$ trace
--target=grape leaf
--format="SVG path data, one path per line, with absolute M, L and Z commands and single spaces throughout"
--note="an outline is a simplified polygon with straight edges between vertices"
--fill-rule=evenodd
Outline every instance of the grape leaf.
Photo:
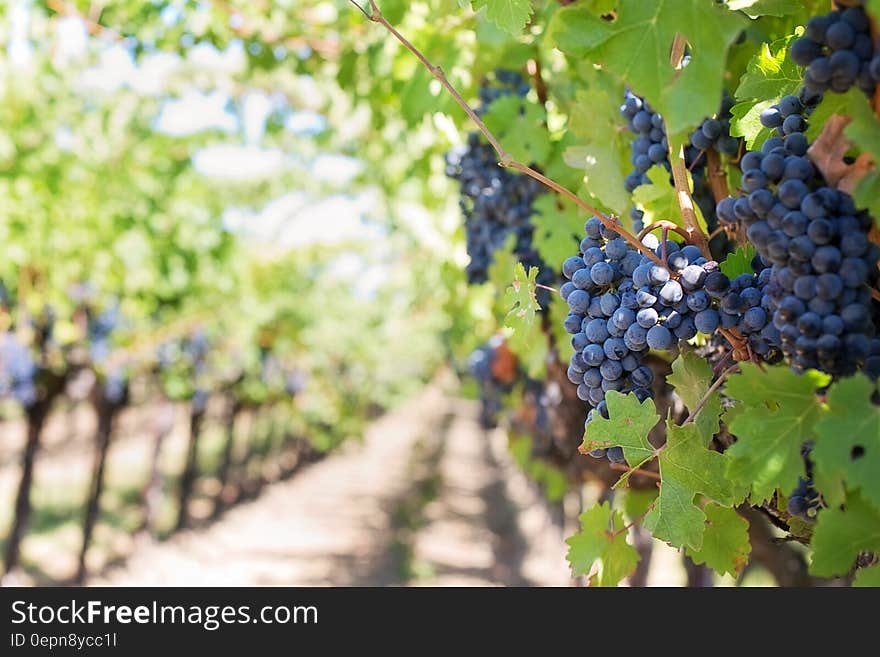
M 757 503 L 771 498 L 777 487 L 787 491 L 795 487 L 799 476 L 804 475 L 804 463 L 800 453 L 803 442 L 814 439 L 814 425 L 821 415 L 822 409 L 815 396 L 816 389 L 827 383 L 828 377 L 812 371 L 799 376 L 786 367 L 771 367 L 763 371 L 751 363 L 743 363 L 740 374 L 730 375 L 725 386 L 726 394 L 737 401 L 742 407 L 728 423 L 730 430 L 739 439 L 727 450 L 730 460 L 727 474 L 733 480 L 751 488 L 752 503 Z
M 708 361 L 698 356 L 692 351 L 686 351 L 672 363 L 672 374 L 667 377 L 667 382 L 674 387 L 677 394 L 691 413 L 703 398 L 713 381 L 713 373 Z M 695 420 L 695 424 L 699 427 L 704 440 L 704 445 L 708 445 L 712 438 L 720 429 L 719 418 L 722 410 L 720 396 L 717 390 L 706 400 Z
M 563 260 L 578 253 L 579 240 L 578 236 L 583 230 L 583 220 L 582 215 L 574 204 L 561 201 L 556 195 L 542 194 L 533 205 L 535 212 L 531 221 L 535 225 L 532 242 L 544 262 L 555 271 L 561 271 Z
M 734 491 L 732 483 L 725 475 L 728 458 L 723 454 L 707 449 L 699 428 L 694 423 L 680 427 L 669 421 L 667 425 L 667 444 L 659 453 L 658 459 L 661 479 L 659 496 L 653 510 L 646 516 L 644 525 L 655 537 L 677 547 L 688 546 L 698 551 L 702 547 L 706 516 L 702 510 L 693 503 L 696 494 L 702 494 L 722 504 L 729 505 L 734 502 Z
M 747 565 L 751 548 L 748 532 L 749 524 L 747 520 L 739 515 L 733 508 L 720 506 L 716 504 L 707 504 L 703 510 L 707 517 L 702 546 L 698 551 L 688 547 L 685 552 L 695 564 L 705 564 L 720 574 L 736 575 Z
M 877 389 L 867 378 L 859 375 L 839 380 L 829 390 L 827 398 L 828 412 L 815 424 L 816 442 L 810 455 L 814 462 L 816 483 L 830 504 L 841 503 L 832 492 L 840 489 L 844 480 L 848 489 L 861 491 L 861 496 L 880 508 L 880 412 L 880 408 L 871 402 L 871 393 Z
M 569 307 L 560 299 L 556 299 L 549 304 L 549 317 L 552 335 L 555 341 L 556 349 L 563 361 L 567 360 L 573 351 L 570 346 L 572 336 L 565 331 L 564 326 L 564 321 L 569 313 Z
M 626 489 L 623 501 L 623 508 L 626 518 L 631 522 L 635 522 L 646 514 L 649 509 L 656 499 L 658 493 L 658 489 L 635 490 L 637 489 Z
M 768 16 L 783 16 L 795 13 L 802 8 L 802 0 L 728 0 L 727 5 L 731 10 L 740 10 L 751 18 L 767 15 Z
M 794 34 L 774 41 L 770 44 L 763 44 L 760 51 L 751 59 L 735 93 L 735 97 L 738 102 L 731 110 L 731 135 L 745 137 L 749 149 L 759 148 L 773 132 L 769 129 L 765 128 L 759 123 L 760 112 L 777 102 L 782 96 L 797 93 L 802 83 L 802 70 L 787 55 L 789 44 L 803 32 L 803 28 L 798 28 Z
M 584 179 L 588 191 L 619 216 L 625 214 L 631 199 L 624 186 L 624 169 L 628 162 L 630 135 L 625 131 L 620 130 L 619 99 L 622 95 L 622 89 L 605 73 L 597 71 L 591 73 L 588 89 L 579 91 L 569 112 L 570 130 L 577 139 L 575 145 L 566 150 L 565 157 L 568 165 L 584 170 Z
M 732 280 L 738 276 L 745 273 L 752 274 L 753 270 L 751 263 L 756 253 L 754 247 L 750 244 L 745 244 L 747 245 L 738 247 L 734 253 L 728 255 L 726 259 L 720 264 L 720 271 Z
M 529 102 L 518 96 L 510 95 L 498 99 L 491 103 L 488 110 L 482 118 L 486 125 L 505 146 L 511 156 L 521 162 L 528 164 L 545 162 L 550 155 L 551 145 L 548 132 L 545 126 L 545 111 L 535 103 Z
M 513 279 L 504 294 L 503 301 L 506 312 L 504 326 L 514 329 L 508 340 L 508 346 L 518 357 L 530 376 L 539 378 L 543 376 L 546 364 L 547 339 L 541 328 L 541 321 L 536 321 L 536 314 L 541 308 L 536 298 L 535 289 L 538 267 L 531 267 L 527 275 L 521 262 L 516 262 L 513 271 Z M 490 267 L 490 275 L 494 280 L 497 275 Z
M 505 303 L 509 309 L 505 319 L 505 325 L 512 328 L 533 323 L 537 312 L 540 308 L 535 293 L 536 278 L 539 271 L 537 267 L 531 267 L 527 274 L 522 263 L 516 262 L 513 280 L 505 292 Z
M 653 400 L 648 398 L 642 403 L 633 395 L 625 395 L 616 391 L 609 391 L 605 394 L 610 419 L 605 419 L 594 413 L 595 419 L 586 425 L 584 440 L 580 450 L 585 453 L 601 447 L 622 446 L 627 462 L 635 467 L 653 457 L 656 451 L 647 438 L 650 431 L 658 422 L 660 418 L 657 414 Z
M 554 44 L 558 49 L 572 57 L 579 60 L 585 57 L 589 51 L 603 41 L 608 35 L 608 25 L 588 7 L 580 3 L 559 9 L 555 12 L 547 28 L 547 36 L 548 42 Z
M 787 57 L 788 47 L 804 31 L 800 28 L 795 34 L 776 40 L 769 44 L 764 43 L 758 53 L 753 56 L 735 92 L 735 98 L 740 101 L 778 99 L 787 94 L 796 93 L 802 84 L 802 69 Z
M 813 554 L 810 572 L 818 576 L 828 577 L 847 573 L 853 565 L 860 551 L 880 551 L 880 510 L 864 501 L 858 494 L 848 494 L 846 501 L 845 508 L 833 507 L 823 510 L 818 516 L 812 539 Z
M 597 505 L 581 514 L 579 518 L 581 528 L 579 532 L 566 539 L 569 549 L 565 559 L 571 564 L 573 576 L 588 575 L 595 570 L 594 574 L 590 577 L 590 585 L 594 583 L 599 586 L 616 586 L 625 577 L 634 571 L 640 558 L 638 552 L 626 542 L 627 532 L 622 530 L 625 525 L 621 512 L 612 510 L 609 504 L 605 502 Z
M 513 35 L 517 35 L 522 32 L 532 13 L 531 0 L 474 0 L 473 6 L 476 11 L 486 6 L 486 17 L 504 30 Z
M 610 14 L 616 9 L 618 2 L 617 0 L 582 0 L 582 4 L 591 11 L 599 16 L 602 16 Z
M 854 587 L 867 587 L 880 588 L 880 564 L 876 564 L 868 568 L 859 569 L 856 574 L 853 584 Z
M 773 135 L 773 130 L 764 128 L 760 121 L 760 113 L 775 103 L 779 99 L 755 102 L 747 101 L 734 105 L 731 109 L 730 135 L 744 138 L 748 149 L 753 150 L 759 149 L 769 137 Z
M 876 170 L 867 175 L 858 182 L 853 192 L 853 197 L 858 207 L 867 209 L 875 219 L 875 222 L 880 222 L 880 173 Z
M 650 3 L 643 0 L 620 0 L 616 20 L 611 22 L 598 19 L 586 9 L 581 9 L 577 20 L 560 19 L 555 26 L 554 35 L 558 47 L 571 57 L 587 56 L 590 60 L 602 62 L 605 68 L 619 77 L 663 115 L 670 135 L 682 133 L 716 111 L 723 82 L 727 49 L 745 25 L 745 16 L 711 2 L 696 3 L 659 0 Z M 677 71 L 670 63 L 670 51 L 675 35 L 681 33 L 691 46 L 692 57 L 688 67 Z M 576 14 L 578 10 L 565 13 Z
M 646 226 L 656 221 L 666 220 L 683 227 L 684 223 L 676 191 L 669 181 L 669 174 L 663 167 L 654 165 L 647 173 L 652 184 L 641 185 L 633 192 L 632 199 L 637 208 L 644 212 L 643 222 Z M 706 223 L 699 206 L 695 204 L 694 208 L 700 226 L 704 232 L 708 232 Z M 688 172 L 688 179 L 689 189 L 693 192 L 693 180 Z

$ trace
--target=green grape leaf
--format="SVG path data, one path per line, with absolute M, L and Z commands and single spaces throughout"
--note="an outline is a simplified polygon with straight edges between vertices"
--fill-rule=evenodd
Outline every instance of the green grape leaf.
M 723 454 L 707 449 L 699 429 L 694 423 L 680 427 L 669 421 L 667 425 L 667 444 L 659 453 L 660 491 L 655 507 L 645 518 L 644 526 L 657 538 L 677 547 L 688 546 L 697 551 L 702 547 L 706 516 L 702 510 L 694 504 L 695 495 L 702 494 L 726 506 L 735 502 L 733 484 L 725 475 L 728 458 Z
M 638 490 L 634 489 L 626 489 L 623 500 L 623 510 L 626 517 L 630 522 L 635 522 L 644 516 L 655 502 L 659 491 L 656 489 Z
M 753 56 L 735 92 L 735 99 L 740 100 L 759 100 L 778 99 L 785 95 L 797 92 L 802 84 L 802 69 L 787 57 L 788 47 L 804 30 L 798 30 L 796 34 L 774 41 L 770 44 L 764 43 L 758 53 Z
M 476 11 L 486 6 L 486 17 L 511 35 L 516 35 L 522 32 L 532 13 L 531 0 L 474 0 L 473 6 Z
M 541 328 L 541 322 L 536 320 L 537 313 L 541 308 L 536 298 L 535 287 L 538 267 L 531 267 L 527 275 L 521 262 L 516 262 L 512 281 L 505 291 L 503 304 L 506 310 L 504 325 L 514 330 L 508 339 L 508 345 L 517 356 L 531 377 L 542 378 L 546 368 L 547 339 Z
M 627 543 L 627 533 L 622 515 L 619 511 L 613 511 L 607 501 L 580 514 L 580 531 L 565 540 L 569 547 L 566 558 L 570 565 L 574 576 L 590 576 L 590 583 L 601 587 L 618 585 L 620 581 L 634 571 L 640 558 L 635 548 Z
M 732 280 L 738 276 L 745 273 L 752 274 L 753 270 L 751 263 L 756 253 L 754 248 L 750 243 L 737 248 L 735 252 L 728 255 L 724 261 L 720 265 L 720 271 Z
M 653 457 L 656 451 L 647 438 L 650 431 L 660 420 L 652 398 L 641 402 L 633 395 L 625 395 L 616 391 L 609 391 L 605 394 L 610 419 L 605 419 L 598 414 L 594 414 L 594 419 L 586 426 L 584 440 L 581 450 L 586 453 L 594 449 L 615 446 L 622 446 L 627 462 L 635 467 Z
M 713 371 L 707 360 L 698 356 L 692 351 L 686 351 L 672 363 L 672 374 L 667 377 L 667 382 L 674 387 L 676 393 L 684 403 L 689 412 L 693 412 L 713 383 Z M 716 389 L 705 402 L 696 417 L 695 423 L 699 428 L 704 440 L 704 445 L 708 445 L 712 438 L 720 429 L 721 402 L 719 393 Z
M 608 25 L 587 6 L 582 3 L 578 3 L 559 10 L 555 12 L 547 28 L 547 36 L 548 42 L 555 45 L 558 49 L 572 57 L 579 59 L 584 58 L 590 50 L 607 38 L 608 34 Z
M 738 102 L 731 110 L 731 135 L 744 137 L 748 148 L 753 149 L 759 148 L 773 132 L 769 129 L 765 128 L 760 124 L 760 112 L 776 103 L 782 96 L 797 93 L 802 83 L 802 70 L 787 55 L 789 44 L 803 32 L 803 28 L 798 28 L 794 34 L 763 45 L 758 53 L 752 57 L 734 95 Z
M 561 271 L 562 264 L 565 259 L 578 253 L 579 241 L 578 235 L 583 232 L 583 220 L 582 215 L 574 204 L 563 201 L 553 194 L 542 194 L 533 204 L 534 213 L 532 217 L 534 228 L 532 243 L 547 266 L 556 271 Z
M 617 19 L 612 22 L 601 20 L 586 9 L 581 9 L 577 20 L 568 21 L 578 10 L 566 12 L 566 17 L 558 19 L 553 33 L 557 46 L 567 54 L 574 57 L 587 56 L 590 60 L 602 62 L 604 67 L 624 81 L 638 94 L 644 97 L 663 115 L 670 135 L 680 134 L 716 112 L 725 72 L 727 50 L 747 22 L 742 14 L 710 2 L 693 3 L 664 0 L 649 2 L 642 0 L 621 0 L 618 5 Z M 670 61 L 670 51 L 675 36 L 680 33 L 687 39 L 693 54 L 688 66 L 680 70 L 674 69 Z
M 595 14 L 601 16 L 611 14 L 616 8 L 619 0 L 583 0 L 582 3 L 585 7 Z
M 867 209 L 875 220 L 876 225 L 880 226 L 880 172 L 874 170 L 865 175 L 857 184 L 853 192 L 853 197 L 858 207 Z
M 863 568 L 858 570 L 854 579 L 853 584 L 854 587 L 859 587 L 880 588 L 880 564 L 876 564 L 868 568 Z
M 752 503 L 757 503 L 770 499 L 776 489 L 791 490 L 796 486 L 798 477 L 803 476 L 805 467 L 801 452 L 802 443 L 815 437 L 814 427 L 823 411 L 815 396 L 816 389 L 827 383 L 828 377 L 812 371 L 799 376 L 784 366 L 766 368 L 763 372 L 756 364 L 743 363 L 739 374 L 729 376 L 725 385 L 725 393 L 743 407 L 726 423 L 738 440 L 726 452 L 730 459 L 727 475 L 734 481 L 751 488 Z
M 705 564 L 718 573 L 736 575 L 747 565 L 751 548 L 748 532 L 749 524 L 747 520 L 739 515 L 733 508 L 720 506 L 716 504 L 707 504 L 703 510 L 707 517 L 702 546 L 698 551 L 688 547 L 685 552 L 695 564 Z
M 536 277 L 539 271 L 537 267 L 530 267 L 529 272 L 526 272 L 522 263 L 517 261 L 514 270 L 514 276 L 510 286 L 506 289 L 504 298 L 505 304 L 509 309 L 505 318 L 505 325 L 512 328 L 524 326 L 534 323 L 537 311 L 541 309 L 535 294 Z
M 810 572 L 817 576 L 828 577 L 848 573 L 861 551 L 880 551 L 880 510 L 865 501 L 856 493 L 847 495 L 845 508 L 836 507 L 825 509 L 818 514 L 812 541 L 813 554 Z
M 727 5 L 729 9 L 742 11 L 751 18 L 756 18 L 760 16 L 774 16 L 778 17 L 796 13 L 802 8 L 802 0 L 728 0 Z
M 569 313 L 569 309 L 567 305 L 561 298 L 555 295 L 549 305 L 549 311 L 552 335 L 554 339 L 556 348 L 564 362 L 573 352 L 570 346 L 570 341 L 572 336 L 565 331 L 564 324 L 565 319 Z
M 488 110 L 482 118 L 486 125 L 505 146 L 511 156 L 517 160 L 526 164 L 543 163 L 548 159 L 552 148 L 548 132 L 545 126 L 545 112 L 541 106 L 514 95 L 509 95 L 498 99 L 491 103 Z
M 646 173 L 652 184 L 641 185 L 632 193 L 633 204 L 644 213 L 643 221 L 646 226 L 660 220 L 667 220 L 683 228 L 684 224 L 678 199 L 675 189 L 669 181 L 669 174 L 662 166 L 654 166 Z M 707 226 L 699 206 L 695 204 L 694 208 L 697 216 L 698 222 L 703 231 L 707 233 Z M 688 176 L 689 189 L 693 192 L 693 181 L 689 173 Z
M 877 388 L 865 376 L 859 375 L 839 380 L 829 389 L 827 397 L 828 411 L 815 425 L 816 441 L 811 454 L 815 467 L 815 482 L 831 505 L 843 502 L 835 495 L 845 481 L 847 489 L 861 491 L 861 496 L 880 508 L 880 412 L 880 407 L 872 403 L 871 395 Z
M 564 156 L 569 166 L 584 170 L 584 181 L 589 192 L 618 215 L 625 214 L 630 204 L 630 196 L 624 188 L 625 169 L 628 163 L 630 135 L 620 129 L 619 102 L 622 91 L 617 83 L 611 80 L 609 75 L 592 72 L 588 89 L 578 91 L 575 102 L 569 112 L 570 131 L 576 138 L 575 144 L 567 149 Z
M 758 150 L 773 133 L 771 129 L 764 128 L 760 121 L 760 113 L 775 103 L 776 99 L 756 102 L 750 101 L 738 103 L 731 108 L 730 133 L 733 137 L 744 137 L 747 149 Z

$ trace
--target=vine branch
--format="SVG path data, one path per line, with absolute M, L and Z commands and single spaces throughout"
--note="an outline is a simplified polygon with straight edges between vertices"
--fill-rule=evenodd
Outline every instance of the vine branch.
M 657 265 L 668 270 L 668 266 L 649 248 L 621 225 L 563 186 L 528 166 L 516 160 L 506 151 L 498 140 L 450 82 L 440 66 L 432 64 L 428 58 L 393 26 L 382 14 L 375 0 L 369 0 L 370 12 L 354 0 L 349 0 L 369 21 L 381 25 L 389 32 L 408 50 L 415 56 L 440 84 L 444 87 L 472 121 L 496 152 L 499 159 L 499 166 L 512 169 L 529 176 L 576 204 L 580 208 L 599 219 L 604 226 L 616 232 L 634 248 L 642 253 Z
M 691 198 L 688 182 L 683 145 L 679 147 L 677 155 L 672 144 L 670 142 L 670 161 L 676 194 L 687 234 L 689 243 L 696 245 L 707 259 L 711 260 L 712 256 L 708 246 L 708 242 L 705 234 L 699 225 L 692 197 Z

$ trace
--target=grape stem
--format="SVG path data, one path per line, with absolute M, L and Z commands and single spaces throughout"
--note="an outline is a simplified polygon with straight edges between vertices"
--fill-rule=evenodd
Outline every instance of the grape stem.
M 700 400 L 690 414 L 681 425 L 682 427 L 694 422 L 695 418 L 715 391 L 722 385 L 728 375 L 732 373 L 739 368 L 738 362 L 724 370 Z
M 705 234 L 699 225 L 693 201 L 690 193 L 684 155 L 684 145 L 680 146 L 677 155 L 673 146 L 670 142 L 670 160 L 674 184 L 677 198 L 688 237 L 688 242 L 697 246 L 703 255 L 709 260 L 713 259 L 708 246 L 708 242 Z
M 610 467 L 612 470 L 628 472 L 629 473 L 642 475 L 660 481 L 660 477 L 659 473 L 654 472 L 637 468 L 632 468 L 624 464 L 612 463 L 611 462 Z
M 370 12 L 354 0 L 349 0 L 369 21 L 382 25 L 387 31 L 419 60 L 432 75 L 449 93 L 476 126 L 496 152 L 499 159 L 498 166 L 512 169 L 529 176 L 576 204 L 580 208 L 594 216 L 607 228 L 616 232 L 634 248 L 642 253 L 658 266 L 668 269 L 665 263 L 649 248 L 640 242 L 637 237 L 627 231 L 611 217 L 606 215 L 563 186 L 528 166 L 516 160 L 506 151 L 498 140 L 450 82 L 440 66 L 432 64 L 423 53 L 407 39 L 385 18 L 374 0 L 369 0 Z
M 535 283 L 535 287 L 538 288 L 544 289 L 554 293 L 559 294 L 559 290 L 553 287 L 547 286 L 539 283 Z
M 659 228 L 670 230 L 677 233 L 686 240 L 688 239 L 688 234 L 679 226 L 670 221 L 664 220 L 659 220 L 644 227 L 637 235 L 640 240 L 644 238 L 649 233 Z

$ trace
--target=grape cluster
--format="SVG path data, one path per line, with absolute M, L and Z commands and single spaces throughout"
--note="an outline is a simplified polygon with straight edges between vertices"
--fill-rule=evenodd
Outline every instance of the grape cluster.
M 451 150 L 446 157 L 446 174 L 460 183 L 460 204 L 465 220 L 466 244 L 470 260 L 466 270 L 468 281 L 474 285 L 488 281 L 488 271 L 496 251 L 504 246 L 510 235 L 514 236 L 514 253 L 527 269 L 532 266 L 539 267 L 538 282 L 549 286 L 555 281 L 552 272 L 544 265 L 532 243 L 534 228 L 532 221 L 533 203 L 544 190 L 543 185 L 532 178 L 498 166 L 496 153 L 490 145 L 482 142 L 479 133 L 469 134 L 467 146 Z M 480 94 L 484 106 L 497 98 L 512 94 L 525 95 L 529 87 L 516 72 L 497 71 L 495 76 L 497 84 L 493 86 L 483 85 Z
M 814 488 L 812 478 L 799 478 L 798 485 L 794 491 L 788 496 L 787 509 L 788 513 L 806 520 L 811 521 L 815 520 L 817 514 L 821 506 L 821 495 L 818 490 Z
M 814 521 L 820 509 L 823 505 L 821 494 L 813 485 L 813 465 L 810 455 L 813 445 L 812 441 L 808 441 L 801 446 L 801 455 L 804 461 L 806 473 L 806 477 L 799 477 L 798 484 L 794 491 L 789 494 L 787 504 L 787 510 L 789 514 L 810 522 Z
M 631 145 L 632 153 L 631 159 L 634 169 L 625 179 L 626 192 L 633 192 L 638 186 L 651 183 L 646 172 L 654 165 L 662 166 L 668 171 L 672 171 L 667 156 L 669 147 L 663 118 L 642 98 L 627 90 L 620 111 L 623 117 L 627 119 L 629 130 L 636 136 Z
M 813 17 L 807 24 L 805 34 L 793 43 L 790 50 L 791 59 L 798 65 L 807 67 L 803 80 L 804 86 L 809 93 L 818 94 L 831 90 L 842 94 L 855 85 L 867 94 L 871 95 L 880 76 L 880 56 L 875 53 L 874 43 L 870 34 L 870 19 L 861 6 L 834 9 L 830 13 Z
M 722 200 L 717 207 L 717 216 L 726 223 L 742 222 L 762 261 L 771 268 L 764 285 L 761 305 L 778 333 L 774 346 L 779 346 L 796 370 L 815 368 L 836 375 L 849 375 L 861 366 L 870 374 L 879 367 L 880 345 L 872 318 L 869 286 L 876 277 L 876 265 L 880 250 L 866 238 L 873 221 L 867 213 L 857 210 L 851 196 L 827 186 L 807 155 L 808 142 L 804 134 L 807 108 L 799 97 L 787 96 L 760 115 L 763 126 L 777 129 L 777 135 L 767 140 L 760 151 L 751 151 L 741 158 L 742 186 L 747 196 Z M 769 345 L 774 345 L 772 329 L 762 329 Z
M 714 230 L 717 225 L 714 215 L 715 203 L 707 177 L 707 159 L 704 152 L 711 147 L 722 155 L 733 157 L 738 153 L 741 141 L 730 135 L 730 110 L 735 102 L 726 92 L 716 116 L 707 118 L 690 136 L 690 143 L 685 149 L 685 163 L 692 175 L 694 186 L 694 200 L 700 208 L 710 230 Z M 671 166 L 668 159 L 668 143 L 664 119 L 642 98 L 626 90 L 623 104 L 620 108 L 621 115 L 627 120 L 628 128 L 635 136 L 631 146 L 631 163 L 635 169 L 625 178 L 625 187 L 630 193 L 642 185 L 651 183 L 646 171 L 657 164 L 671 173 Z M 636 208 L 630 208 L 630 216 L 635 232 L 643 229 L 643 213 Z
M 480 103 L 477 113 L 481 115 L 491 103 L 500 98 L 512 95 L 522 96 L 526 96 L 530 90 L 530 85 L 518 72 L 502 69 L 496 69 L 494 72 L 494 84 L 485 83 L 481 84 L 478 92 Z
M 27 408 L 33 405 L 37 400 L 37 392 L 35 381 L 37 366 L 29 349 L 19 341 L 18 337 L 13 332 L 5 332 L 0 339 L 0 396 L 10 396 L 22 406 Z
M 87 333 L 90 356 L 93 363 L 103 363 L 110 354 L 111 346 L 110 337 L 117 328 L 120 322 L 120 315 L 118 306 L 112 305 L 99 314 L 89 312 Z
M 586 237 L 581 241 L 579 254 L 563 261 L 563 275 L 569 280 L 560 287 L 560 294 L 571 310 L 564 322 L 564 329 L 572 335 L 571 342 L 574 349 L 567 372 L 568 379 L 578 386 L 578 396 L 593 407 L 586 418 L 589 423 L 597 413 L 607 419 L 608 413 L 605 395 L 609 390 L 635 394 L 640 401 L 652 396 L 653 372 L 641 361 L 649 349 L 674 350 L 680 340 L 691 340 L 699 332 L 712 333 L 718 325 L 717 299 L 706 291 L 721 274 L 716 262 L 707 260 L 694 245 L 681 246 L 670 239 L 663 245 L 652 235 L 647 235 L 642 242 L 668 263 L 665 267 L 657 265 L 593 216 L 585 224 Z M 595 450 L 594 457 L 608 456 L 612 461 L 621 462 L 623 453 L 613 448 L 609 450 Z
M 486 343 L 474 350 L 468 358 L 468 368 L 471 374 L 477 380 L 481 405 L 480 418 L 480 424 L 485 429 L 491 429 L 497 426 L 498 420 L 498 415 L 502 408 L 502 394 L 507 387 L 495 378 L 493 371 L 493 364 L 497 355 L 497 350 L 501 343 L 501 338 L 496 335 Z

